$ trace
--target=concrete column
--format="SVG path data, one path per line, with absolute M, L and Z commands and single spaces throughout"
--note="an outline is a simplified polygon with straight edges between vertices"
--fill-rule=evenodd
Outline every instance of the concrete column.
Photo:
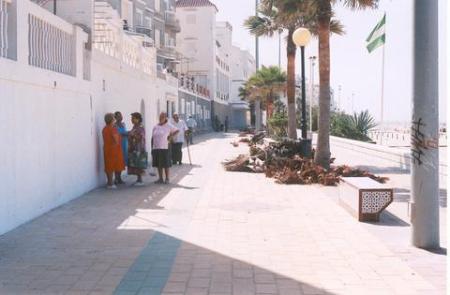
M 412 233 L 412 244 L 417 247 L 424 248 L 439 248 L 439 152 L 438 148 L 439 136 L 438 67 L 438 0 L 414 0 L 414 50 L 413 111 L 411 135 L 412 145 L 412 158 L 411 173 L 412 189 L 411 193 L 412 199 L 411 213 Z
M 73 29 L 73 33 L 75 40 L 75 51 L 74 62 L 76 67 L 75 72 L 75 77 L 80 78 L 78 79 L 83 79 L 84 67 L 85 66 L 84 61 L 84 55 L 85 45 L 88 41 L 88 37 L 87 33 L 85 33 L 81 27 L 75 25 Z

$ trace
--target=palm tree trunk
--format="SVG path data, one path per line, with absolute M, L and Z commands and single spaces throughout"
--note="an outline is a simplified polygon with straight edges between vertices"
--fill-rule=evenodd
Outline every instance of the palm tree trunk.
M 267 107 L 266 113 L 267 111 L 267 118 L 270 119 L 272 118 L 273 114 L 273 101 L 274 101 L 273 97 L 272 90 L 271 90 L 267 98 L 266 109 Z
M 295 29 L 289 29 L 287 41 L 287 62 L 288 60 L 287 69 L 287 98 L 288 122 L 288 137 L 292 139 L 297 139 L 297 121 L 296 117 L 295 94 L 295 68 L 296 50 L 296 46 L 292 40 L 292 36 Z
M 262 123 L 261 106 L 261 102 L 258 98 L 255 102 L 255 127 L 256 131 L 261 131 L 262 129 Z
M 315 163 L 320 165 L 328 169 L 330 164 L 330 31 L 331 9 L 331 4 L 330 0 L 318 0 L 319 9 L 318 24 L 319 46 L 319 67 L 320 85 L 319 108 L 319 119 L 317 149 L 315 155 Z

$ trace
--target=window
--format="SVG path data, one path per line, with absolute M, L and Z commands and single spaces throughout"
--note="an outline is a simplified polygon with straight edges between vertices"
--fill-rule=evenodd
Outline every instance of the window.
M 141 26 L 145 25 L 144 24 L 144 22 L 143 11 L 139 9 L 136 9 L 136 25 Z
M 169 34 L 167 33 L 164 34 L 165 42 L 165 46 L 168 47 L 171 45 L 170 42 Z
M 161 46 L 161 35 L 160 30 L 156 29 L 155 29 L 155 44 L 157 48 L 160 48 Z
M 186 17 L 186 23 L 189 24 L 196 24 L 196 15 L 194 14 L 188 14 Z
M 152 19 L 149 17 L 145 17 L 145 23 L 144 25 L 148 28 L 152 28 Z
M 186 109 L 185 106 L 185 100 L 183 97 L 181 100 L 181 105 L 180 110 L 181 108 L 181 114 L 185 114 Z

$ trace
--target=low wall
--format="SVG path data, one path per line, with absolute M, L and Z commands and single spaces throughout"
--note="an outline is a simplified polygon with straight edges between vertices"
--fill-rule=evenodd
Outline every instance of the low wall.
M 359 162 L 375 163 L 381 166 L 389 167 L 408 173 L 410 172 L 411 164 L 411 155 L 409 150 L 400 149 L 362 142 L 338 137 L 331 136 L 330 141 L 332 154 L 334 148 L 341 148 L 347 151 L 351 151 L 354 156 L 357 156 Z M 441 160 L 439 164 L 440 181 L 446 181 L 447 173 L 447 163 Z

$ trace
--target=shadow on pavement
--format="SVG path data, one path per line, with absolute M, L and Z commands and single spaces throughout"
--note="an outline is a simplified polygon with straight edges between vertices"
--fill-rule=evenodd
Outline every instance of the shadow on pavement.
M 176 184 L 198 166 L 184 165 L 173 169 L 172 185 L 154 185 L 147 175 L 144 180 L 147 186 L 141 187 L 133 187 L 129 184 L 114 191 L 102 189 L 97 189 L 54 210 L 0 237 L 0 294 L 74 294 L 161 294 L 162 290 L 175 293 L 182 289 L 188 291 L 192 284 L 207 284 L 202 288 L 202 293 L 191 292 L 190 294 L 209 294 L 211 290 L 223 290 L 225 294 L 248 294 L 274 292 L 279 294 L 283 291 L 287 294 L 332 294 L 310 284 L 284 276 L 280 274 L 181 240 L 150 228 L 164 230 L 169 226 L 157 219 L 165 210 L 163 203 L 166 196 L 174 189 L 192 191 L 196 188 Z M 146 211 L 149 215 L 140 215 L 139 211 Z M 134 227 L 127 227 L 131 222 Z
M 383 226 L 402 227 L 408 227 L 411 225 L 399 218 L 395 215 L 386 210 L 382 210 L 384 211 L 381 213 L 379 222 L 368 222 L 369 224 L 379 226 Z
M 191 294 L 289 294 L 293 295 L 314 294 L 333 295 L 333 293 L 314 286 L 238 259 L 233 258 L 187 242 L 160 232 L 156 232 L 148 243 L 115 290 L 115 295 L 126 294 Z
M 424 250 L 434 254 L 442 255 L 446 256 L 447 254 L 447 248 L 439 247 L 440 248 L 432 249 L 424 249 Z

